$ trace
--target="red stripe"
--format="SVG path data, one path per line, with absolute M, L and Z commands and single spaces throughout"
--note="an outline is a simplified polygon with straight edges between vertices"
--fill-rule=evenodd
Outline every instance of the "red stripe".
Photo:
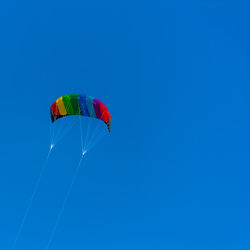
M 55 116 L 56 115 L 60 115 L 59 109 L 58 108 L 56 102 L 52 104 L 51 108 L 53 111 Z
M 104 104 L 102 102 L 100 105 L 100 110 L 102 115 L 102 119 L 107 125 L 108 121 L 108 118 L 112 119 L 111 118 L 111 116 L 108 111 L 108 110 Z

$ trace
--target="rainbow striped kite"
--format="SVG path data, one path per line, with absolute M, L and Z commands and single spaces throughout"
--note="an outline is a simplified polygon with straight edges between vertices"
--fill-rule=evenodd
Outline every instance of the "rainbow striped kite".
M 52 122 L 54 122 L 58 119 L 66 116 L 73 115 L 80 115 L 95 118 L 104 121 L 107 125 L 109 131 L 110 133 L 111 127 L 111 116 L 107 108 L 101 101 L 90 96 L 83 95 L 77 94 L 72 94 L 70 95 L 66 95 L 62 96 L 59 98 L 52 104 L 50 109 L 51 117 Z

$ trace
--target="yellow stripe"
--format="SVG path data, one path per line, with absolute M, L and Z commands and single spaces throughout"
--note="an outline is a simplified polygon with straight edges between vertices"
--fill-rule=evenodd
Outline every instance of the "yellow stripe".
M 62 115 L 67 115 L 67 111 L 66 110 L 63 102 L 63 98 L 61 97 L 57 99 L 56 102 L 61 116 Z

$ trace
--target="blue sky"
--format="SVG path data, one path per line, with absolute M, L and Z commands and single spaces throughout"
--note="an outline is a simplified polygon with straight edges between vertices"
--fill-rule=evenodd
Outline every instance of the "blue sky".
M 12 245 L 48 150 L 50 137 L 50 125 L 49 106 L 61 95 L 73 93 L 86 93 L 102 100 L 108 107 L 112 116 L 112 132 L 86 155 L 57 229 L 50 249 L 124 250 L 129 249 L 213 250 L 250 249 L 250 198 L 249 166 L 250 160 L 249 55 L 249 1 L 212 0 L 140 1 L 10 1 L 0 3 L 0 69 L 1 97 L 0 150 L 0 249 L 11 249 Z M 62 140 L 52 153 L 28 217 L 16 246 L 17 250 L 39 250 L 45 248 L 59 210 L 80 156 L 80 147 L 77 131 L 73 132 Z

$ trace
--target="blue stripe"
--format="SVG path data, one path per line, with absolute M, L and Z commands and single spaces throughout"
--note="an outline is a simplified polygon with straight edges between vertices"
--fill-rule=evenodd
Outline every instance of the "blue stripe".
M 79 103 L 81 111 L 83 116 L 90 116 L 88 110 L 88 108 L 86 104 L 86 96 L 84 95 L 79 95 Z
M 88 110 L 89 116 L 92 117 L 96 118 L 96 115 L 95 110 L 93 104 L 93 102 L 94 98 L 90 96 L 86 96 L 86 103 Z

